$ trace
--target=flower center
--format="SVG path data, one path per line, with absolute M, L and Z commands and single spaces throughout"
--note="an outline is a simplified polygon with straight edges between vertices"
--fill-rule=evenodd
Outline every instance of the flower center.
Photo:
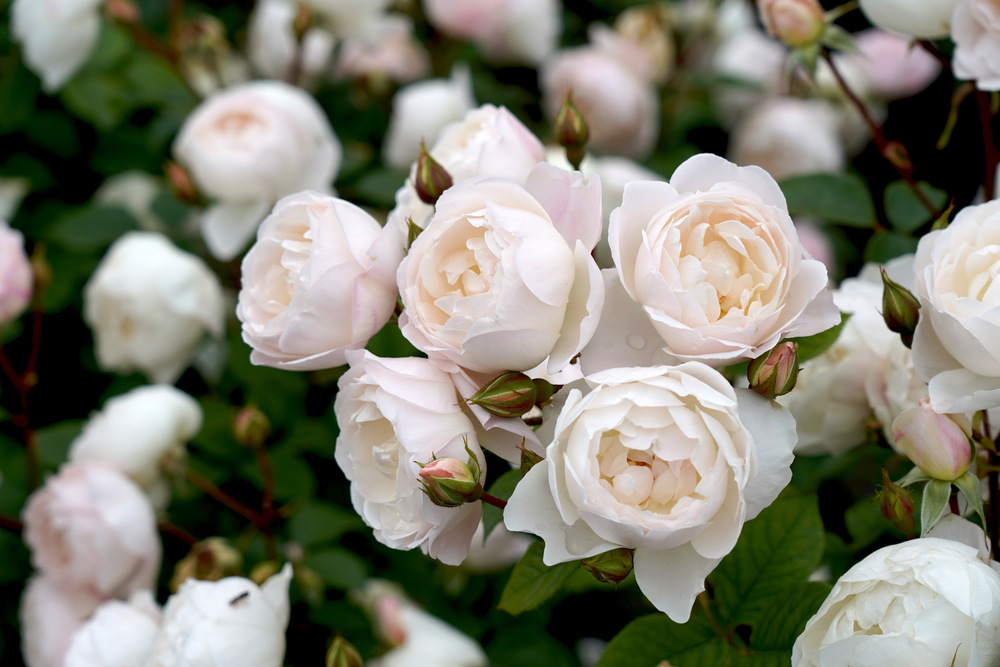
M 687 506 L 701 498 L 695 491 L 702 477 L 689 458 L 665 459 L 651 453 L 658 434 L 643 428 L 638 428 L 632 433 L 613 430 L 602 434 L 597 458 L 600 472 L 599 483 L 622 504 L 665 514 Z

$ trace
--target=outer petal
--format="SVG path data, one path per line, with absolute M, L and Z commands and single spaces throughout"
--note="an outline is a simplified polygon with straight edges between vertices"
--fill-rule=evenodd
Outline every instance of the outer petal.
M 634 571 L 639 588 L 656 608 L 665 613 L 675 622 L 684 623 L 689 620 L 692 606 L 697 595 L 705 590 L 704 582 L 706 577 L 720 562 L 722 558 L 706 558 L 698 554 L 690 544 L 685 544 L 675 548 L 665 550 L 637 549 L 634 558 Z
M 208 249 L 212 256 L 221 261 L 227 261 L 237 256 L 250 240 L 254 238 L 259 224 L 267 214 L 270 203 L 267 199 L 248 202 L 224 202 L 213 205 L 204 212 L 201 222 L 201 233 Z
M 796 423 L 790 412 L 778 404 L 763 397 L 748 389 L 736 389 L 740 419 L 754 438 L 756 473 L 744 488 L 743 495 L 747 505 L 746 521 L 752 519 L 772 502 L 791 479 L 790 466 L 793 460 L 793 450 L 797 442 Z
M 575 246 L 577 241 L 581 241 L 588 252 L 592 251 L 601 237 L 603 225 L 601 201 L 602 197 L 601 182 L 596 174 L 585 179 L 580 172 L 569 172 L 544 162 L 536 165 L 529 175 L 525 187 L 543 206 L 557 229 L 570 247 Z
M 550 355 L 547 369 L 549 373 L 556 373 L 563 369 L 570 361 L 591 339 L 597 330 L 605 302 L 605 287 L 600 270 L 583 242 L 578 240 L 575 246 L 575 277 L 559 337 Z
M 635 281 L 634 271 L 636 258 L 644 241 L 644 231 L 648 223 L 660 209 L 669 204 L 678 197 L 678 192 L 673 186 L 667 183 L 651 181 L 634 181 L 625 185 L 622 205 L 611 212 L 609 227 L 609 243 L 614 261 L 625 290 L 634 297 Z

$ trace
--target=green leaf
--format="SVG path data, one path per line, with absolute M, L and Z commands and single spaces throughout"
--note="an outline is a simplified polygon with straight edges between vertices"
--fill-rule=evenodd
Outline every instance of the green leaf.
M 542 560 L 544 545 L 540 542 L 533 542 L 521 560 L 514 567 L 510 577 L 502 593 L 498 608 L 513 615 L 536 608 L 556 594 L 564 582 L 579 566 L 578 560 L 549 567 L 545 565 Z
M 72 251 L 83 252 L 102 249 L 110 244 L 126 232 L 136 228 L 134 219 L 124 210 L 117 207 L 89 206 L 67 214 L 54 223 L 49 232 L 50 239 L 55 242 Z
M 495 637 L 486 648 L 490 667 L 576 667 L 578 663 L 572 653 L 561 643 L 549 635 L 544 628 L 532 623 L 499 628 Z
M 71 442 L 80 434 L 84 422 L 80 420 L 66 420 L 38 429 L 35 433 L 38 439 L 38 448 L 39 458 L 43 466 L 47 467 L 56 468 L 67 460 Z
M 316 571 L 328 586 L 340 590 L 348 590 L 361 586 L 368 575 L 366 563 L 362 559 L 346 549 L 337 547 L 309 554 L 303 563 Z
M 952 482 L 958 490 L 962 493 L 970 507 L 977 513 L 983 526 L 987 525 L 983 507 L 981 491 L 979 485 L 979 481 L 976 475 L 970 471 L 967 471 Z
M 487 491 L 492 495 L 505 501 L 509 499 L 521 477 L 520 470 L 512 469 L 504 473 L 496 479 Z M 491 505 L 483 503 L 483 519 L 484 528 L 483 539 L 485 540 L 496 525 L 502 521 L 503 513 L 500 509 Z
M 610 641 L 597 663 L 597 667 L 657 667 L 664 659 L 676 667 L 703 667 L 727 664 L 727 658 L 731 652 L 728 645 L 719 638 L 716 631 L 704 617 L 696 616 L 684 624 L 677 624 L 664 614 L 653 614 L 638 618 L 630 623 Z
M 927 482 L 924 487 L 921 501 L 920 520 L 921 538 L 927 533 L 940 518 L 947 508 L 951 492 L 951 482 L 933 479 Z
M 814 335 L 806 337 L 789 339 L 798 344 L 799 364 L 805 361 L 821 355 L 835 343 L 847 321 L 851 315 L 850 313 L 841 313 L 841 319 L 839 323 L 824 331 Z
M 932 213 L 925 207 L 911 190 L 905 181 L 900 180 L 889 184 L 885 189 L 884 198 L 884 206 L 887 219 L 894 229 L 903 232 L 913 232 L 931 221 Z M 947 193 L 930 185 L 929 183 L 921 181 L 916 185 L 937 210 L 941 210 L 947 202 Z
M 786 179 L 779 184 L 787 200 L 789 211 L 792 216 L 813 217 L 829 222 L 858 228 L 871 228 L 876 220 L 875 208 L 866 183 L 856 175 L 844 173 L 832 173 L 798 176 Z
M 779 499 L 745 526 L 736 546 L 710 576 L 718 608 L 716 618 L 723 624 L 753 623 L 762 611 L 785 587 L 804 580 L 817 567 L 823 552 L 824 531 L 815 496 Z
M 796 639 L 802 632 L 806 623 L 816 612 L 829 594 L 831 588 L 829 584 L 818 582 L 800 582 L 781 591 L 763 611 L 758 617 L 759 621 L 755 624 L 750 639 L 751 649 L 758 650 L 790 651 Z
M 864 251 L 865 261 L 883 264 L 897 257 L 915 252 L 919 241 L 913 237 L 891 232 L 874 235 L 867 244 Z
M 334 505 L 318 502 L 310 502 L 301 507 L 289 520 L 289 527 L 291 538 L 304 546 L 308 546 L 335 540 L 345 533 L 360 528 L 364 525 L 357 515 Z

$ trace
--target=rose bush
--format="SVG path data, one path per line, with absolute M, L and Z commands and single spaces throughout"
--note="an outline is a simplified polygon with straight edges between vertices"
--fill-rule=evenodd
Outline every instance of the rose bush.
M 795 423 L 788 411 L 749 390 L 734 390 L 720 373 L 701 363 L 691 362 L 676 366 L 613 369 L 587 377 L 588 393 L 573 388 L 559 416 L 544 460 L 532 467 L 512 494 L 503 516 L 507 529 L 538 534 L 545 542 L 544 561 L 547 565 L 585 558 L 620 547 L 635 549 L 635 581 L 652 603 L 677 623 L 686 622 L 706 577 L 735 545 L 744 524 L 772 502 L 791 477 L 790 467 L 795 439 Z

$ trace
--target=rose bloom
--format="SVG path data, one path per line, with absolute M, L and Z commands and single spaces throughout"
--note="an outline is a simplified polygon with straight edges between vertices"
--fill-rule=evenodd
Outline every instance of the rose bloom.
M 200 431 L 203 419 L 201 407 L 190 395 L 168 384 L 142 386 L 108 400 L 101 411 L 94 414 L 84 426 L 82 433 L 70 444 L 69 461 L 99 463 L 125 473 L 145 491 L 158 509 L 166 507 L 170 494 L 170 488 L 163 471 L 164 464 L 175 464 L 185 459 L 186 451 L 184 445 Z
M 955 78 L 975 80 L 978 89 L 995 91 L 1000 89 L 1000 7 L 989 0 L 960 0 L 955 7 L 951 30 L 951 35 L 955 45 L 953 60 Z
M 941 66 L 936 58 L 904 36 L 881 29 L 870 29 L 854 34 L 855 42 L 860 52 L 856 54 L 844 53 L 838 55 L 854 63 L 864 71 L 868 78 L 871 92 L 887 100 L 894 100 L 912 96 L 924 90 L 940 74 Z
M 474 42 L 479 45 L 490 59 L 536 66 L 555 49 L 561 28 L 561 16 L 562 8 L 560 0 L 425 0 L 422 4 L 428 20 L 435 29 L 453 37 Z
M 880 667 L 891 664 L 928 665 L 953 665 L 957 667 L 990 667 L 1000 662 L 1000 574 L 978 559 L 976 548 L 950 540 L 926 537 L 883 548 L 862 560 L 841 577 L 817 613 L 810 619 L 794 644 L 791 663 L 793 667 L 848 665 L 855 667 Z
M 105 599 L 89 586 L 75 586 L 60 579 L 37 574 L 29 579 L 21 600 L 19 614 L 22 656 L 27 667 L 65 667 L 65 657 L 74 635 Z
M 94 613 L 74 634 L 67 650 L 63 667 L 135 667 L 145 664 L 146 659 L 150 656 L 159 633 L 160 611 L 150 591 L 139 591 L 131 596 L 129 602 L 110 600 L 101 604 Z
M 878 27 L 920 39 L 935 39 L 948 36 L 953 10 L 960 0 L 921 0 L 917 2 L 910 0 L 859 0 L 861 10 L 872 24 Z
M 301 0 L 302 4 L 313 10 L 318 24 L 331 31 L 340 39 L 345 39 L 361 35 L 368 34 L 381 19 L 392 3 L 392 0 Z
M 269 209 L 279 198 L 303 190 L 329 190 L 339 168 L 342 149 L 323 110 L 312 96 L 300 89 L 280 81 L 258 81 L 232 87 L 209 97 L 187 118 L 173 145 L 174 159 L 188 170 L 200 191 L 219 202 L 205 212 L 202 222 L 202 232 L 209 250 L 216 258 L 224 261 L 235 257 L 251 238 Z
M 40 76 L 44 90 L 49 93 L 57 92 L 83 66 L 97 42 L 101 23 L 100 9 L 103 0 L 15 0 L 10 8 L 11 16 L 11 29 L 14 39 L 21 44 L 23 57 L 27 67 Z
M 823 264 L 804 255 L 782 193 L 772 177 L 758 167 L 739 167 L 717 156 L 702 153 L 679 165 L 669 183 L 636 181 L 626 186 L 623 204 L 611 214 L 609 241 L 622 286 L 638 305 L 633 320 L 649 319 L 666 344 L 666 351 L 679 359 L 725 365 L 762 355 L 784 338 L 808 336 L 828 329 L 840 320 L 827 287 L 827 272 Z
M 311 370 L 336 367 L 346 363 L 345 351 L 363 347 L 392 315 L 396 300 L 395 272 L 404 254 L 404 237 L 398 229 L 380 226 L 366 211 L 344 200 L 308 191 L 283 198 L 260 226 L 257 241 L 244 258 L 241 271 L 242 283 L 236 313 L 242 324 L 243 340 L 253 348 L 251 363 L 295 370 Z
M 434 143 L 444 127 L 463 118 L 475 105 L 468 67 L 460 66 L 454 69 L 450 79 L 430 79 L 411 84 L 399 90 L 393 98 L 393 107 L 383 147 L 384 162 L 395 169 L 406 170 L 419 156 L 421 142 Z
M 555 53 L 543 63 L 539 71 L 539 80 L 545 108 L 549 116 L 554 117 L 570 92 L 576 105 L 586 121 L 589 132 L 588 147 L 594 150 L 639 159 L 648 157 L 655 147 L 659 131 L 659 101 L 651 81 L 655 71 L 642 50 L 602 25 L 591 30 L 591 44 Z
M 459 397 L 448 375 L 424 358 L 379 358 L 366 351 L 353 351 L 346 354 L 351 367 L 340 379 L 334 409 L 341 430 L 336 442 L 335 459 L 350 483 L 353 508 L 374 531 L 375 539 L 391 548 L 405 550 L 419 547 L 430 556 L 450 565 L 457 565 L 465 558 L 481 516 L 481 502 L 468 503 L 456 508 L 441 507 L 432 503 L 419 480 L 420 467 L 434 458 L 456 458 L 464 462 L 469 460 L 468 446 L 485 470 L 485 462 L 478 444 L 475 426 L 462 411 Z
M 560 414 L 545 459 L 530 470 L 515 489 L 503 514 L 507 529 L 534 533 L 545 540 L 544 562 L 549 565 L 593 556 L 620 547 L 635 549 L 634 568 L 637 584 L 654 605 L 678 623 L 687 622 L 695 596 L 704 589 L 704 579 L 735 545 L 744 524 L 772 502 L 790 479 L 795 422 L 785 409 L 747 389 L 733 389 L 720 373 L 701 363 L 691 362 L 680 365 L 613 369 L 587 377 L 588 393 L 572 389 Z
M 772 97 L 754 108 L 734 129 L 730 139 L 728 158 L 740 165 L 757 165 L 779 181 L 792 176 L 816 173 L 840 172 L 846 164 L 846 156 L 839 134 L 837 113 L 830 103 L 823 100 L 805 100 L 788 97 Z
M 13 229 L 4 221 L 0 219 L 0 326 L 18 318 L 28 306 L 32 293 L 33 273 L 29 258 L 25 252 L 23 235 L 20 231 Z
M 292 575 L 292 565 L 286 564 L 280 573 L 270 577 L 260 586 L 243 577 L 229 577 L 216 581 L 185 580 L 176 594 L 171 596 L 163 608 L 161 630 L 155 645 L 148 667 L 280 667 L 284 664 L 285 634 L 290 612 L 288 590 Z
M 298 82 L 312 84 L 328 67 L 334 50 L 335 42 L 333 35 L 321 28 L 309 27 L 300 38 L 296 35 L 295 20 L 299 12 L 299 5 L 291 0 L 263 0 L 254 6 L 247 27 L 247 56 L 258 72 L 269 79 L 281 79 L 289 75 L 293 67 L 297 67 Z
M 106 597 L 123 596 L 136 590 L 153 588 L 160 567 L 161 549 L 153 507 L 137 485 L 122 473 L 100 465 L 70 462 L 27 499 L 22 515 L 24 526 L 24 540 L 31 550 L 32 564 L 47 577 L 64 582 L 71 586 L 88 586 Z
M 587 343 L 596 327 L 604 295 L 598 269 L 590 254 L 601 233 L 599 182 L 541 163 L 528 179 L 527 189 L 511 181 L 496 179 L 471 179 L 452 186 L 439 198 L 433 219 L 413 243 L 397 274 L 403 309 L 399 329 L 413 345 L 430 356 L 446 359 L 464 368 L 485 373 L 532 369 L 548 357 L 548 373 L 558 372 Z
M 178 249 L 166 236 L 153 232 L 129 232 L 120 237 L 108 250 L 83 289 L 83 317 L 94 332 L 96 359 L 104 370 L 125 373 L 140 370 L 155 382 L 173 383 L 190 362 L 196 345 L 206 332 L 218 337 L 223 335 L 226 311 L 221 287 L 216 277 L 201 258 Z
M 963 208 L 947 228 L 929 233 L 920 239 L 914 265 L 916 280 L 915 294 L 919 297 L 921 308 L 913 343 L 913 359 L 918 373 L 929 385 L 929 394 L 935 410 L 948 413 L 972 411 L 1000 406 L 1000 350 L 997 346 L 1000 332 L 1000 282 L 995 280 L 1000 252 L 1000 200 Z
M 358 78 L 366 76 L 384 76 L 399 83 L 408 83 L 425 77 L 430 72 L 430 63 L 427 51 L 415 37 L 412 19 L 402 14 L 392 13 L 382 16 L 374 26 L 371 35 L 349 37 L 341 44 L 337 54 L 335 72 L 341 78 Z

